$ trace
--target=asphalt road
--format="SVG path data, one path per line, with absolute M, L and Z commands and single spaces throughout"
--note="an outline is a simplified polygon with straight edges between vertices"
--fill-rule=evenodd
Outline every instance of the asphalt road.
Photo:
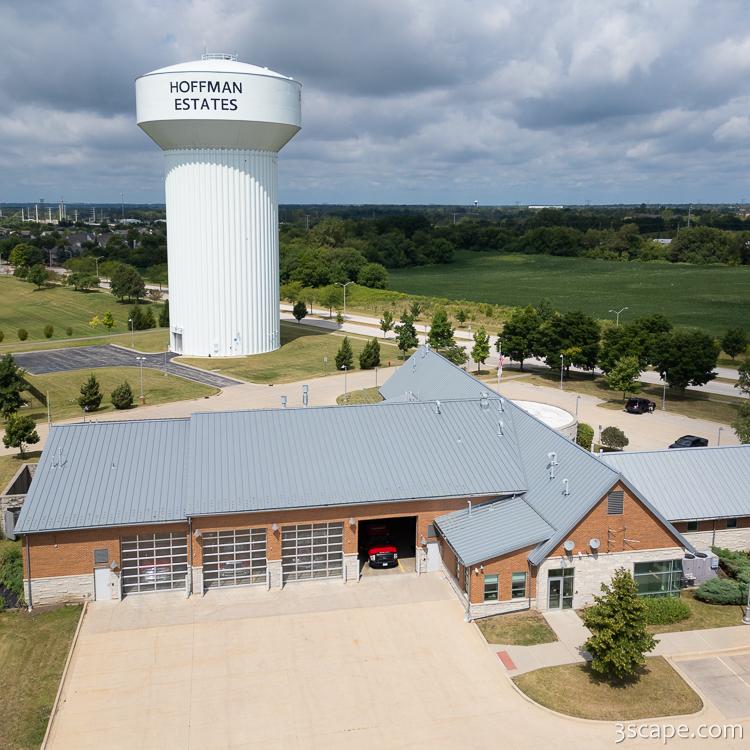
M 19 366 L 33 375 L 105 367 L 132 367 L 136 368 L 140 366 L 139 356 L 146 358 L 142 366 L 163 372 L 165 365 L 165 353 L 143 354 L 112 345 L 100 345 L 100 346 L 80 347 L 20 353 L 14 354 L 14 358 Z M 212 387 L 223 388 L 238 385 L 241 381 L 175 363 L 171 360 L 177 355 L 169 352 L 166 356 L 166 369 L 169 374 L 177 376 Z

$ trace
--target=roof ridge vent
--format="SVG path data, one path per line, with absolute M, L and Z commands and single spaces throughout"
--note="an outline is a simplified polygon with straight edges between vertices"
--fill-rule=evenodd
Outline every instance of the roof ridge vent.
M 204 51 L 201 55 L 201 60 L 205 61 L 214 60 L 221 60 L 237 62 L 238 60 L 238 53 L 224 53 L 208 52 Z

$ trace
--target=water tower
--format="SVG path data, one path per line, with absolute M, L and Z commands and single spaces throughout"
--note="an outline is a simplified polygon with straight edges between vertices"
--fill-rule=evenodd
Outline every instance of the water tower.
M 164 150 L 168 245 L 170 320 L 170 347 L 174 352 L 196 356 L 235 356 L 267 352 L 280 347 L 277 158 L 279 151 L 301 128 L 301 84 L 268 69 L 238 62 L 236 55 L 204 54 L 201 60 L 166 67 L 141 76 L 136 81 L 137 123 Z

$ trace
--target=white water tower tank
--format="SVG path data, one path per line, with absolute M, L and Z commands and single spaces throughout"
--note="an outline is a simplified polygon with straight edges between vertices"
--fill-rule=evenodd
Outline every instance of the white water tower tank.
M 264 68 L 238 62 L 236 55 L 204 54 L 201 60 L 166 67 L 141 76 L 136 81 L 137 123 L 164 150 L 168 245 L 170 322 L 170 348 L 177 353 L 196 356 L 236 356 L 267 352 L 280 347 L 277 152 L 301 129 L 301 86 L 297 81 Z

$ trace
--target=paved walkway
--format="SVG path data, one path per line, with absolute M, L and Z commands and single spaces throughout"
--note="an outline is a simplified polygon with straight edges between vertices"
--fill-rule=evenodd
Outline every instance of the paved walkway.
M 522 646 L 489 644 L 490 651 L 506 652 L 516 668 L 507 670 L 511 676 L 541 668 L 586 661 L 591 658 L 581 647 L 591 633 L 574 610 L 560 610 L 541 613 L 558 638 L 557 642 L 530 646 Z M 750 626 L 741 625 L 733 627 L 708 629 L 660 634 L 656 636 L 658 643 L 651 655 L 669 657 L 687 657 L 695 655 L 750 648 Z
M 142 357 L 144 361 L 143 366 L 152 369 L 162 371 L 202 384 L 219 388 L 225 388 L 238 385 L 241 381 L 173 362 L 175 353 L 143 353 L 115 345 L 97 345 L 86 347 L 76 347 L 16 353 L 14 357 L 18 365 L 33 375 L 108 367 L 140 367 L 141 363 L 136 357 Z

